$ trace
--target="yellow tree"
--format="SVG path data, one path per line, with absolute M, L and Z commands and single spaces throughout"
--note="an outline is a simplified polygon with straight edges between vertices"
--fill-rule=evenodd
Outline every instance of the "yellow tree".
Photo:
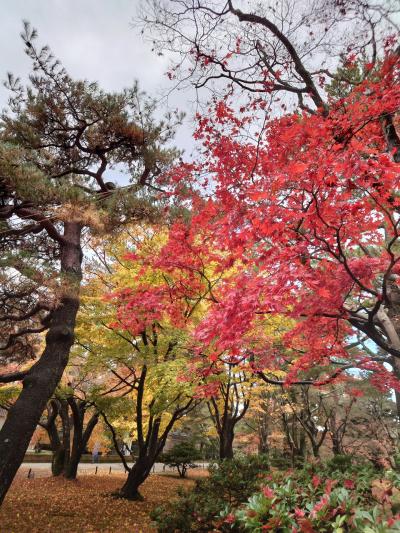
M 156 253 L 166 240 L 162 231 L 156 234 L 150 227 L 121 232 L 102 247 L 92 242 L 93 258 L 89 266 L 91 278 L 84 288 L 77 329 L 78 345 L 77 350 L 86 369 L 97 371 L 99 387 L 97 398 L 97 406 L 112 435 L 113 439 L 128 472 L 127 480 L 118 494 L 130 499 L 140 498 L 139 487 L 148 476 L 154 463 L 164 446 L 168 435 L 175 424 L 200 402 L 194 397 L 195 385 L 183 377 L 191 357 L 191 337 L 201 305 L 188 316 L 187 301 L 182 300 L 174 308 L 160 309 L 167 285 L 165 272 L 146 266 L 146 259 Z M 135 443 L 133 467 L 129 467 L 118 446 L 119 442 L 128 438 Z

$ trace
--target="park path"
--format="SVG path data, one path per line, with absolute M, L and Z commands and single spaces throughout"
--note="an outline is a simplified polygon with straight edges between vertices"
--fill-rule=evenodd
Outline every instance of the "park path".
M 100 463 L 96 464 L 88 463 L 80 463 L 78 469 L 78 475 L 102 475 L 119 474 L 124 473 L 124 466 L 120 463 Z M 17 475 L 18 478 L 31 477 L 29 478 L 42 477 L 51 477 L 51 463 L 23 463 L 20 468 Z M 167 466 L 162 463 L 155 463 L 152 473 L 172 472 L 176 470 Z M 199 463 L 198 466 L 202 468 L 207 468 L 208 463 Z M 132 466 L 132 463 L 128 463 L 129 466 Z

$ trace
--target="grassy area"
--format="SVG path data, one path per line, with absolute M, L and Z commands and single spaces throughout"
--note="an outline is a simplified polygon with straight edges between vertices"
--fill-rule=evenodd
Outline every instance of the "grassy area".
M 76 481 L 67 481 L 61 478 L 19 479 L 15 481 L 0 510 L 0 533 L 95 533 L 99 532 L 138 533 L 148 533 L 156 531 L 151 524 L 149 513 L 158 504 L 169 501 L 175 497 L 178 487 L 189 487 L 193 485 L 193 478 L 182 480 L 172 475 L 153 475 L 143 484 L 142 493 L 145 499 L 141 502 L 132 502 L 113 498 L 110 494 L 121 486 L 125 477 L 121 474 L 108 476 L 82 476 Z M 200 476 L 201 472 L 195 471 L 192 476 Z

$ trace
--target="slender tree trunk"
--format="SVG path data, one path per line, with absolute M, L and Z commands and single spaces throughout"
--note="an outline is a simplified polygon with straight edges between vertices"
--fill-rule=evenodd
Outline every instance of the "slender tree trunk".
M 269 454 L 269 445 L 268 441 L 269 433 L 269 418 L 267 413 L 261 413 L 258 418 L 258 435 L 259 439 L 258 450 L 258 454 Z
M 298 423 L 294 417 L 291 417 L 291 421 L 287 416 L 288 415 L 283 415 L 282 418 L 284 430 L 288 446 L 291 452 L 291 457 L 292 465 L 295 466 L 299 463 L 303 463 L 306 455 L 307 446 L 306 443 L 306 434 L 303 428 L 298 426 Z
M 304 461 L 306 457 L 307 451 L 306 434 L 303 428 L 299 428 L 299 451 L 298 456 L 302 463 Z
M 69 291 L 61 299 L 59 304 L 52 313 L 48 331 L 46 337 L 46 344 L 43 354 L 23 381 L 23 388 L 16 402 L 10 409 L 6 420 L 0 432 L 0 505 L 3 500 L 22 462 L 30 441 L 47 403 L 52 396 L 61 378 L 68 361 L 70 349 L 74 341 L 74 333 L 76 317 L 79 306 L 79 288 L 81 277 L 81 266 L 82 254 L 80 244 L 81 227 L 77 222 L 65 223 L 64 232 L 65 243 L 61 244 L 61 272 L 69 281 L 68 285 Z
M 398 358 L 392 357 L 392 366 L 393 372 L 396 378 L 400 381 L 400 361 Z M 396 410 L 397 416 L 397 421 L 400 422 L 400 393 L 397 389 L 395 392 Z
M 64 399 L 59 400 L 60 404 L 60 414 L 62 426 L 62 432 L 63 454 L 64 460 L 62 470 L 64 474 L 66 470 L 70 461 L 71 445 L 71 436 L 70 415 L 67 401 Z
M 400 290 L 393 279 L 388 282 L 389 305 L 388 306 L 387 315 L 389 319 L 389 326 L 394 329 L 389 336 L 392 347 L 400 351 Z M 400 159 L 400 140 L 396 130 L 393 124 L 393 117 L 389 115 L 383 118 L 389 129 L 384 128 L 385 135 L 390 134 L 387 137 L 387 141 L 388 149 L 392 151 L 395 146 L 397 148 L 396 155 L 394 158 L 398 163 Z M 400 359 L 392 355 L 390 361 L 394 375 L 399 381 L 400 377 Z M 397 422 L 400 423 L 400 392 L 395 389 L 395 396 L 397 416 Z M 386 319 L 384 321 L 383 327 L 386 329 Z M 400 54 L 400 47 L 396 52 L 396 54 Z
M 332 440 L 332 451 L 335 456 L 338 455 L 342 455 L 343 453 L 343 451 L 340 439 L 334 434 L 331 438 Z
M 187 467 L 184 465 L 177 465 L 177 468 L 179 475 L 180 478 L 184 478 L 186 477 Z
M 335 456 L 344 454 L 343 446 L 342 441 L 342 433 L 338 427 L 336 421 L 335 415 L 333 413 L 330 417 L 330 429 L 329 433 L 331 438 L 332 446 L 332 452 Z
M 74 398 L 67 398 L 67 404 L 71 409 L 72 413 L 73 429 L 72 447 L 70 451 L 67 464 L 65 466 L 64 476 L 68 479 L 76 479 L 79 462 L 83 451 L 83 420 L 85 411 L 84 404 L 78 405 Z
M 90 437 L 98 421 L 99 416 L 97 412 L 91 417 L 87 424 L 85 431 L 83 431 L 83 421 L 85 412 L 84 407 L 80 415 L 80 422 L 76 427 L 74 421 L 74 434 L 72 448 L 68 464 L 64 474 L 67 479 L 75 480 L 77 476 L 78 468 L 82 455 L 84 452 Z
M 317 430 L 313 428 L 307 429 L 309 428 L 303 428 L 306 432 L 310 442 L 312 451 L 314 458 L 320 459 L 320 448 L 324 440 L 324 435 L 322 435 L 321 439 L 318 439 L 318 430 Z M 326 436 L 326 431 L 325 434 Z
M 312 444 L 312 449 L 314 458 L 320 459 L 320 454 L 319 452 L 320 448 L 317 444 L 313 443 Z
M 46 428 L 48 435 L 52 452 L 52 475 L 56 477 L 62 474 L 64 469 L 64 464 L 65 450 L 59 436 L 57 427 L 56 422 L 56 415 L 48 424 Z

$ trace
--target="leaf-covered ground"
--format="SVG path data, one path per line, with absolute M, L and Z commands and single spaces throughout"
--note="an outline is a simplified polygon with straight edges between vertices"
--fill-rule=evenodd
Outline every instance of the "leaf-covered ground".
M 122 533 L 148 533 L 156 531 L 151 525 L 149 514 L 152 508 L 175 497 L 177 489 L 181 486 L 190 487 L 193 483 L 192 479 L 183 480 L 171 475 L 153 475 L 143 484 L 142 493 L 145 499 L 141 502 L 131 502 L 111 497 L 110 493 L 120 488 L 125 476 L 121 474 L 105 476 L 82 476 L 76 481 L 72 482 L 56 478 L 16 479 L 0 510 L 0 533 L 79 533 L 115 532 Z M 194 475 L 202 475 L 199 471 Z

